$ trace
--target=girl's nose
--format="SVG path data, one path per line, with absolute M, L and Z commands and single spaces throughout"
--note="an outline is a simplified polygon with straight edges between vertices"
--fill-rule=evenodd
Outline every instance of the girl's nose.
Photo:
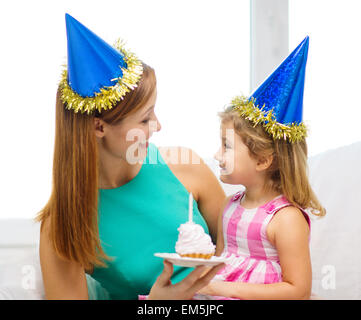
M 218 161 L 221 162 L 222 160 L 222 152 L 220 147 L 217 152 L 214 154 L 214 158 Z

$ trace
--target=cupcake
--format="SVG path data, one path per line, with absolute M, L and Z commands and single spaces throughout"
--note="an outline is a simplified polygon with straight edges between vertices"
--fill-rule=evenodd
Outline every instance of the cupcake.
M 183 225 L 182 223 L 178 229 L 179 233 L 178 240 L 175 246 L 176 253 L 183 257 L 210 259 L 214 255 L 215 251 L 215 246 L 212 241 L 209 235 L 205 233 L 201 225 L 197 224 L 193 222 L 188 222 Z

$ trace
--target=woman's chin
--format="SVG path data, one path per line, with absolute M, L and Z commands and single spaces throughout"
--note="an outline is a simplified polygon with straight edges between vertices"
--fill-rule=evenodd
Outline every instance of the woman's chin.
M 148 150 L 147 146 L 143 145 L 139 145 L 139 146 L 136 153 L 136 157 L 137 157 L 139 161 L 143 161 L 146 158 L 147 154 L 147 148 Z
M 147 155 L 147 151 L 148 147 L 145 143 L 144 145 L 139 144 L 136 149 L 133 149 L 132 152 L 128 152 L 126 155 L 126 158 L 129 164 L 133 164 L 142 163 L 145 159 Z

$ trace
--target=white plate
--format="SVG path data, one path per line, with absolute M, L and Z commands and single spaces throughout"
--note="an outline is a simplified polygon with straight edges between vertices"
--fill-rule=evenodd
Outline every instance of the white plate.
M 194 267 L 202 265 L 207 266 L 215 266 L 221 263 L 226 262 L 227 259 L 222 257 L 214 256 L 213 256 L 209 259 L 194 258 L 186 257 L 182 257 L 175 253 L 155 253 L 154 255 L 161 258 L 165 259 L 169 261 L 175 265 L 186 267 Z

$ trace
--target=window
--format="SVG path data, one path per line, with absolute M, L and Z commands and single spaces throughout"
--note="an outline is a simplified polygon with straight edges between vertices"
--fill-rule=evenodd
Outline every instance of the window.
M 289 13 L 290 49 L 294 48 L 306 35 L 310 36 L 309 52 L 306 73 L 306 78 L 304 96 L 304 118 L 310 129 L 308 142 L 310 155 L 319 153 L 331 148 L 335 148 L 361 140 L 360 120 L 359 116 L 361 108 L 361 104 L 359 96 L 360 89 L 361 55 L 361 46 L 359 32 L 361 28 L 361 22 L 359 15 L 361 8 L 361 1 L 353 0 L 336 1 L 324 0 L 313 1 L 309 0 L 290 0 L 289 5 Z

